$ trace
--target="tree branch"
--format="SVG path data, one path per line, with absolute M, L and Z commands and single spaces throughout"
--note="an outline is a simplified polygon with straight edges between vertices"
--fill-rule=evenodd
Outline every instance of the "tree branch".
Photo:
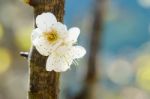
M 45 66 L 46 61 L 47 57 L 45 57 L 39 54 L 35 48 L 34 45 L 31 49 L 29 59 L 30 75 L 29 82 L 29 86 L 28 99 L 58 99 L 59 87 L 59 83 L 60 73 L 54 72 L 55 71 L 50 72 L 46 71 Z M 44 12 L 52 12 L 57 18 L 57 20 L 62 22 L 63 21 L 64 11 L 64 0 L 29 0 L 29 5 L 31 5 L 34 9 L 34 16 L 36 19 L 36 16 Z M 36 25 L 35 26 L 36 28 Z
M 101 37 L 103 29 L 103 20 L 106 8 L 106 4 L 107 0 L 95 0 L 94 18 L 93 26 L 91 35 L 90 38 L 91 36 L 90 48 L 89 57 L 87 73 L 84 83 L 83 89 L 81 91 L 74 99 L 94 99 L 94 98 L 93 94 L 95 90 L 94 87 L 97 82 L 97 57 L 101 41 Z

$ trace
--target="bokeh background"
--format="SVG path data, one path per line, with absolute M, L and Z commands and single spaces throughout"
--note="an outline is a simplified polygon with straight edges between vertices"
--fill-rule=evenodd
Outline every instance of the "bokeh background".
M 97 62 L 98 78 L 98 84 L 96 88 L 95 93 L 97 93 L 97 99 L 150 99 L 150 0 L 107 0 L 107 6 L 106 15 L 104 19 L 103 30 L 100 44 L 101 46 L 99 50 Z M 0 0 L 0 99 L 26 99 L 27 95 L 28 85 L 28 67 L 27 60 L 19 56 L 19 51 L 29 51 L 31 44 L 30 37 L 33 27 L 34 22 L 33 17 L 33 9 L 21 0 Z M 65 13 L 64 22 L 69 28 L 73 26 L 77 26 L 81 28 L 81 34 L 79 38 L 79 44 L 83 46 L 87 49 L 87 54 L 84 58 L 79 61 L 79 66 L 72 66 L 70 70 L 62 74 L 61 81 L 61 88 L 60 99 L 66 99 L 66 95 L 72 96 L 79 93 L 83 84 L 83 80 L 86 74 L 90 39 L 91 29 L 93 20 L 93 16 L 94 0 L 66 0 Z

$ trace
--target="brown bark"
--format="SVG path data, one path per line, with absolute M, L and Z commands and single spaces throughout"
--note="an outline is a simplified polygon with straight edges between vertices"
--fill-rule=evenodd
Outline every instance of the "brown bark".
M 103 30 L 103 22 L 106 8 L 106 4 L 107 0 L 96 0 L 95 8 L 94 19 L 91 37 L 90 49 L 89 58 L 88 65 L 88 69 L 87 73 L 86 82 L 90 83 L 95 82 L 95 81 L 97 77 L 97 70 L 96 72 L 97 68 L 96 66 L 97 64 L 97 58 L 99 50 L 101 43 L 101 37 Z
M 45 66 L 46 61 L 47 57 L 45 57 L 39 54 L 35 48 L 34 45 L 31 49 L 31 50 L 28 57 L 29 63 L 30 72 L 29 85 L 28 99 L 58 99 L 59 89 L 59 83 L 60 73 L 54 72 L 55 71 L 50 72 L 46 71 Z M 62 22 L 63 21 L 64 11 L 64 0 L 29 0 L 28 4 L 29 3 L 32 7 L 33 5 L 34 11 L 34 17 L 35 17 L 40 14 L 44 12 L 51 12 L 56 16 L 58 21 Z

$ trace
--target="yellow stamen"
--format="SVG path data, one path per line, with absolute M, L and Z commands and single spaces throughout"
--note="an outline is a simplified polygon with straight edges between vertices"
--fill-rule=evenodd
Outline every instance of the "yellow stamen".
M 49 32 L 45 32 L 44 35 L 47 40 L 51 43 L 52 43 L 58 40 L 58 34 L 56 30 L 53 30 Z

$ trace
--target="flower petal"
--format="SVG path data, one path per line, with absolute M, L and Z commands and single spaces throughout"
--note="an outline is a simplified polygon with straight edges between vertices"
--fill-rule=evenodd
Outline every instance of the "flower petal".
M 70 51 L 69 53 L 72 58 L 74 59 L 78 58 L 82 58 L 86 53 L 85 47 L 84 49 L 82 46 L 73 46 Z
M 36 21 L 36 23 L 37 27 L 44 31 L 48 31 L 49 29 L 52 25 L 53 23 L 54 25 L 57 21 L 56 16 L 55 18 L 54 14 L 50 13 L 42 13 L 42 14 L 37 16 Z
M 48 42 L 41 36 L 39 37 L 34 40 L 33 39 L 33 44 L 36 48 L 39 53 L 44 56 L 48 56 L 52 51 L 53 49 L 53 45 L 49 44 L 49 42 Z
M 61 45 L 63 46 L 58 47 L 55 51 L 56 54 L 63 57 L 69 66 L 72 64 L 73 60 L 72 56 L 70 54 L 71 48 L 72 50 L 72 46 L 65 45 Z
M 78 37 L 80 33 L 80 29 L 76 27 L 72 27 L 74 28 L 69 29 L 68 33 L 69 31 L 69 35 L 67 41 L 72 41 L 73 43 L 77 42 Z
M 46 64 L 46 70 L 48 71 L 52 71 L 53 70 L 57 72 L 63 72 L 69 69 L 70 68 L 70 64 L 69 66 L 65 58 L 66 57 L 64 57 L 60 55 L 55 54 L 51 54 L 48 58 Z
M 59 22 L 58 22 L 51 27 L 53 28 L 58 32 L 59 36 L 65 38 L 63 37 L 67 37 L 67 29 L 66 25 L 63 24 Z
M 54 70 L 55 62 L 54 64 L 55 60 L 55 57 L 54 59 L 53 55 L 49 55 L 49 56 L 46 63 L 46 69 L 47 71 L 51 71 Z
M 73 58 L 72 57 L 71 58 L 69 54 L 65 54 L 65 59 L 68 65 L 70 66 L 73 62 Z
M 42 32 L 39 28 L 37 28 L 33 30 L 32 33 L 32 37 L 31 35 L 32 41 L 36 39 L 37 37 L 41 36 Z

